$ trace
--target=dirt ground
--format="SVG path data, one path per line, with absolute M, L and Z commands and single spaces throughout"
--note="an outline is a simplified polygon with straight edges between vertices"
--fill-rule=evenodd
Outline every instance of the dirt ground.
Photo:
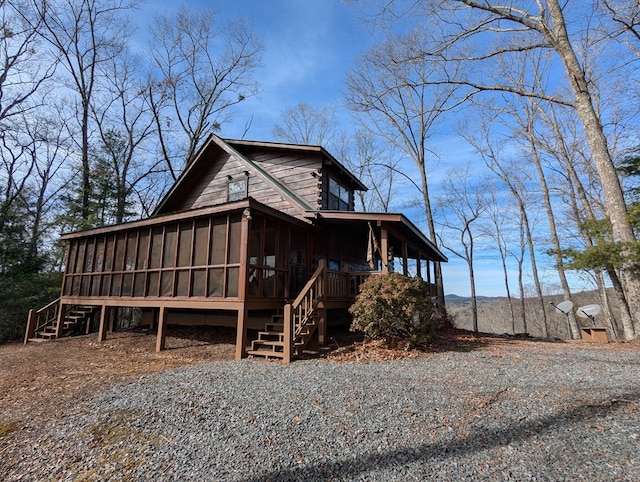
M 235 329 L 215 327 L 170 327 L 166 341 L 166 350 L 155 353 L 155 332 L 131 331 L 109 334 L 105 342 L 99 343 L 95 334 L 26 345 L 15 343 L 0 345 L 0 437 L 5 432 L 19 429 L 24 426 L 64 414 L 66 407 L 119 381 L 137 378 L 144 374 L 205 361 L 233 360 L 235 349 Z M 361 337 L 344 330 L 329 334 L 326 347 L 310 349 L 303 358 L 324 358 L 336 361 L 371 361 L 429 355 L 421 352 L 411 351 L 402 346 L 389 349 L 375 342 L 364 343 Z M 430 351 L 464 351 L 478 349 L 503 350 L 521 344 L 542 349 L 550 343 L 530 339 L 490 336 L 477 336 L 461 331 L 451 331 L 441 335 Z M 640 349 L 640 342 L 608 344 L 609 349 Z M 585 345 L 581 342 L 566 343 L 568 349 L 573 344 Z

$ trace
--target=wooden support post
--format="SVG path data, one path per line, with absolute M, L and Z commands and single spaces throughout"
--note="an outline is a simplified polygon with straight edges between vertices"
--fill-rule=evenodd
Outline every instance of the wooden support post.
M 385 275 L 389 273 L 389 247 L 388 232 L 385 228 L 381 228 L 381 251 L 382 267 L 382 271 Z
M 236 349 L 235 354 L 235 360 L 241 360 L 246 354 L 246 350 L 247 330 L 246 323 L 248 316 L 248 312 L 244 306 L 238 310 L 237 321 Z
M 162 306 L 159 311 L 159 315 L 157 335 L 156 346 L 156 352 L 162 351 L 165 347 L 166 336 L 167 326 L 167 307 Z
M 319 284 L 319 292 L 316 296 L 320 297 L 324 296 L 328 291 L 327 281 L 328 279 L 327 272 L 327 268 L 328 264 L 326 259 L 318 259 L 318 268 L 322 268 L 323 270 L 320 283 Z
M 112 309 L 104 304 L 101 309 L 100 319 L 100 323 L 98 337 L 98 342 L 102 342 L 106 340 L 106 322 L 111 310 Z
M 406 242 L 403 242 L 402 245 L 403 270 L 403 275 L 405 276 L 409 276 L 408 259 L 408 246 Z
M 319 345 L 325 345 L 326 341 L 327 319 L 327 310 L 322 302 L 318 304 L 318 341 Z
M 283 349 L 283 363 L 287 364 L 291 362 L 293 345 L 293 323 L 292 304 L 286 304 L 284 308 L 283 323 L 284 342 L 285 342 Z
M 56 339 L 61 337 L 63 333 L 64 319 L 65 305 L 61 303 L 60 302 L 59 309 L 57 316 L 57 323 L 56 327 L 55 336 Z
M 422 277 L 422 272 L 421 257 L 420 253 L 418 253 L 416 261 L 416 267 L 417 273 L 416 275 L 424 280 L 423 275 Z
M 31 309 L 29 310 L 27 326 L 24 340 L 24 344 L 27 344 L 30 338 L 33 338 L 35 335 L 35 331 L 38 317 L 35 309 Z
M 114 332 L 115 318 L 116 318 L 117 308 L 114 308 L 110 310 L 109 322 L 109 326 L 108 330 L 111 334 L 112 333 Z

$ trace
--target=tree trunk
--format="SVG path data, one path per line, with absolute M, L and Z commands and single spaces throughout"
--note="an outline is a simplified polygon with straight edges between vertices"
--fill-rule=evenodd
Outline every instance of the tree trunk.
M 554 29 L 554 33 L 551 39 L 555 44 L 555 48 L 562 60 L 567 76 L 575 97 L 575 108 L 583 126 L 584 131 L 599 178 L 603 190 L 606 212 L 610 219 L 615 240 L 621 243 L 635 243 L 635 237 L 627 216 L 626 206 L 618 175 L 611 157 L 600 119 L 595 109 L 585 73 L 579 62 L 569 39 L 562 9 L 557 0 L 548 0 L 548 5 Z M 632 326 L 640 320 L 636 319 L 640 314 L 640 272 L 636 263 L 628 258 L 629 249 L 623 249 L 623 291 L 634 315 L 633 325 L 624 324 L 624 336 L 627 340 L 635 338 L 635 331 Z

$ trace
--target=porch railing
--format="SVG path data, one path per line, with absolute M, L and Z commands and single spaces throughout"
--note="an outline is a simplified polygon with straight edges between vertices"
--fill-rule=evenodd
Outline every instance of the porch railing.
M 37 332 L 50 325 L 57 323 L 59 316 L 60 302 L 60 297 L 45 306 L 37 310 L 29 310 L 27 326 L 24 342 L 26 344 L 30 338 L 33 338 Z

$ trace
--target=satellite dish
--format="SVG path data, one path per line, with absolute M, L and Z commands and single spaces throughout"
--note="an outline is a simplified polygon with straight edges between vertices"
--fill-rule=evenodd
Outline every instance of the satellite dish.
M 566 314 L 570 313 L 573 307 L 573 302 L 569 300 L 561 301 L 558 305 L 554 305 L 556 312 L 562 314 Z
M 576 313 L 579 317 L 584 318 L 593 318 L 601 312 L 601 307 L 597 304 L 584 305 L 586 306 L 579 307 Z

